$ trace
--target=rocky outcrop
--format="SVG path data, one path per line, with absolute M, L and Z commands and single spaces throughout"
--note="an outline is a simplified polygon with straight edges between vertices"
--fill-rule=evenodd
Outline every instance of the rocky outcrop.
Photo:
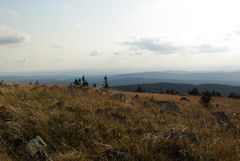
M 47 145 L 45 141 L 39 136 L 35 136 L 37 137 L 29 141 L 26 145 L 26 150 L 30 155 L 33 160 L 40 161 L 48 161 L 50 160 L 48 156 L 46 151 L 47 149 Z

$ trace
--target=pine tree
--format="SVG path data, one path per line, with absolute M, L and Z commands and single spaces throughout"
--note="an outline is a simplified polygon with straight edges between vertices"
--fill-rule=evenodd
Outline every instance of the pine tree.
M 109 87 L 107 76 L 104 77 L 103 88 L 104 88 L 108 89 Z
M 86 79 L 85 78 L 84 74 L 82 77 L 82 85 L 83 87 L 87 87 L 89 85 Z
M 79 86 L 82 86 L 81 78 L 79 78 L 78 81 Z
M 39 85 L 39 82 L 38 79 L 35 83 L 35 85 Z
M 79 86 L 79 82 L 78 79 L 75 79 L 73 83 L 75 86 Z
M 208 91 L 204 91 L 206 92 L 203 92 L 201 98 L 201 102 L 206 106 L 208 106 L 212 98 L 212 93 Z
M 200 94 L 197 88 L 194 87 L 191 91 L 187 92 L 191 95 L 196 95 L 196 96 L 200 95 Z
M 141 86 L 138 86 L 136 90 L 134 91 L 137 92 L 145 92 L 145 90 L 143 90 Z

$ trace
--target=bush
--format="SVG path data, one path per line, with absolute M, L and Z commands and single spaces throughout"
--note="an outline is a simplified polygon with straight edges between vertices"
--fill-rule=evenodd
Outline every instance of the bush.
M 188 92 L 190 96 L 191 95 L 199 96 L 200 94 L 197 88 L 194 87 L 191 91 Z
M 75 86 L 81 86 L 81 80 L 79 79 L 80 80 L 76 79 L 75 79 L 73 83 Z
M 228 97 L 231 98 L 240 99 L 240 94 L 235 94 L 237 93 L 234 92 L 230 93 Z
M 84 87 L 88 87 L 89 84 L 87 80 L 86 81 L 84 74 L 82 77 L 82 81 L 81 79 L 82 83 L 83 88 Z
M 217 92 L 213 90 L 212 92 L 212 96 L 221 97 L 221 93 L 219 92 Z
M 138 86 L 136 90 L 134 91 L 137 92 L 144 92 L 146 91 L 141 88 L 143 87 Z
M 203 92 L 201 98 L 201 102 L 206 106 L 208 106 L 212 98 L 212 93 L 208 91 L 204 91 L 206 92 Z
M 108 89 L 109 87 L 107 76 L 104 77 L 103 88 Z

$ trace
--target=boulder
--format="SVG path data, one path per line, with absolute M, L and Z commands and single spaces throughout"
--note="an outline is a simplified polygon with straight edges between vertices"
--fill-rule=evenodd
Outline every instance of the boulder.
M 20 128 L 20 125 L 19 121 L 11 119 L 7 119 L 2 121 L 0 119 L 0 129 L 4 129 L 15 128 Z M 1 134 L 1 130 L 0 132 Z
M 28 142 L 26 146 L 26 150 L 30 155 L 33 160 L 41 161 L 45 161 L 50 160 L 48 157 L 46 150 L 47 149 L 47 145 L 45 141 L 39 136 L 35 136 L 37 137 L 33 139 Z
M 176 102 L 163 101 L 159 101 L 158 104 L 159 112 L 162 113 L 168 113 L 179 114 L 180 112 L 180 108 L 174 103 Z
M 168 138 L 168 139 L 179 138 L 184 139 L 182 138 L 186 139 L 190 140 L 190 141 L 198 144 L 199 143 L 199 139 L 197 135 L 195 133 L 188 131 L 169 131 L 167 132 L 163 132 L 161 135 Z

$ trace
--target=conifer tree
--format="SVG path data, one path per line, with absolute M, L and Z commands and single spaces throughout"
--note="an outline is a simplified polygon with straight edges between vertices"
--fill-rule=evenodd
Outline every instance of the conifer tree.
M 86 79 L 85 78 L 84 74 L 82 77 L 82 85 L 83 87 L 87 87 L 89 85 Z
M 103 88 L 104 88 L 108 89 L 109 87 L 107 76 L 104 77 Z

